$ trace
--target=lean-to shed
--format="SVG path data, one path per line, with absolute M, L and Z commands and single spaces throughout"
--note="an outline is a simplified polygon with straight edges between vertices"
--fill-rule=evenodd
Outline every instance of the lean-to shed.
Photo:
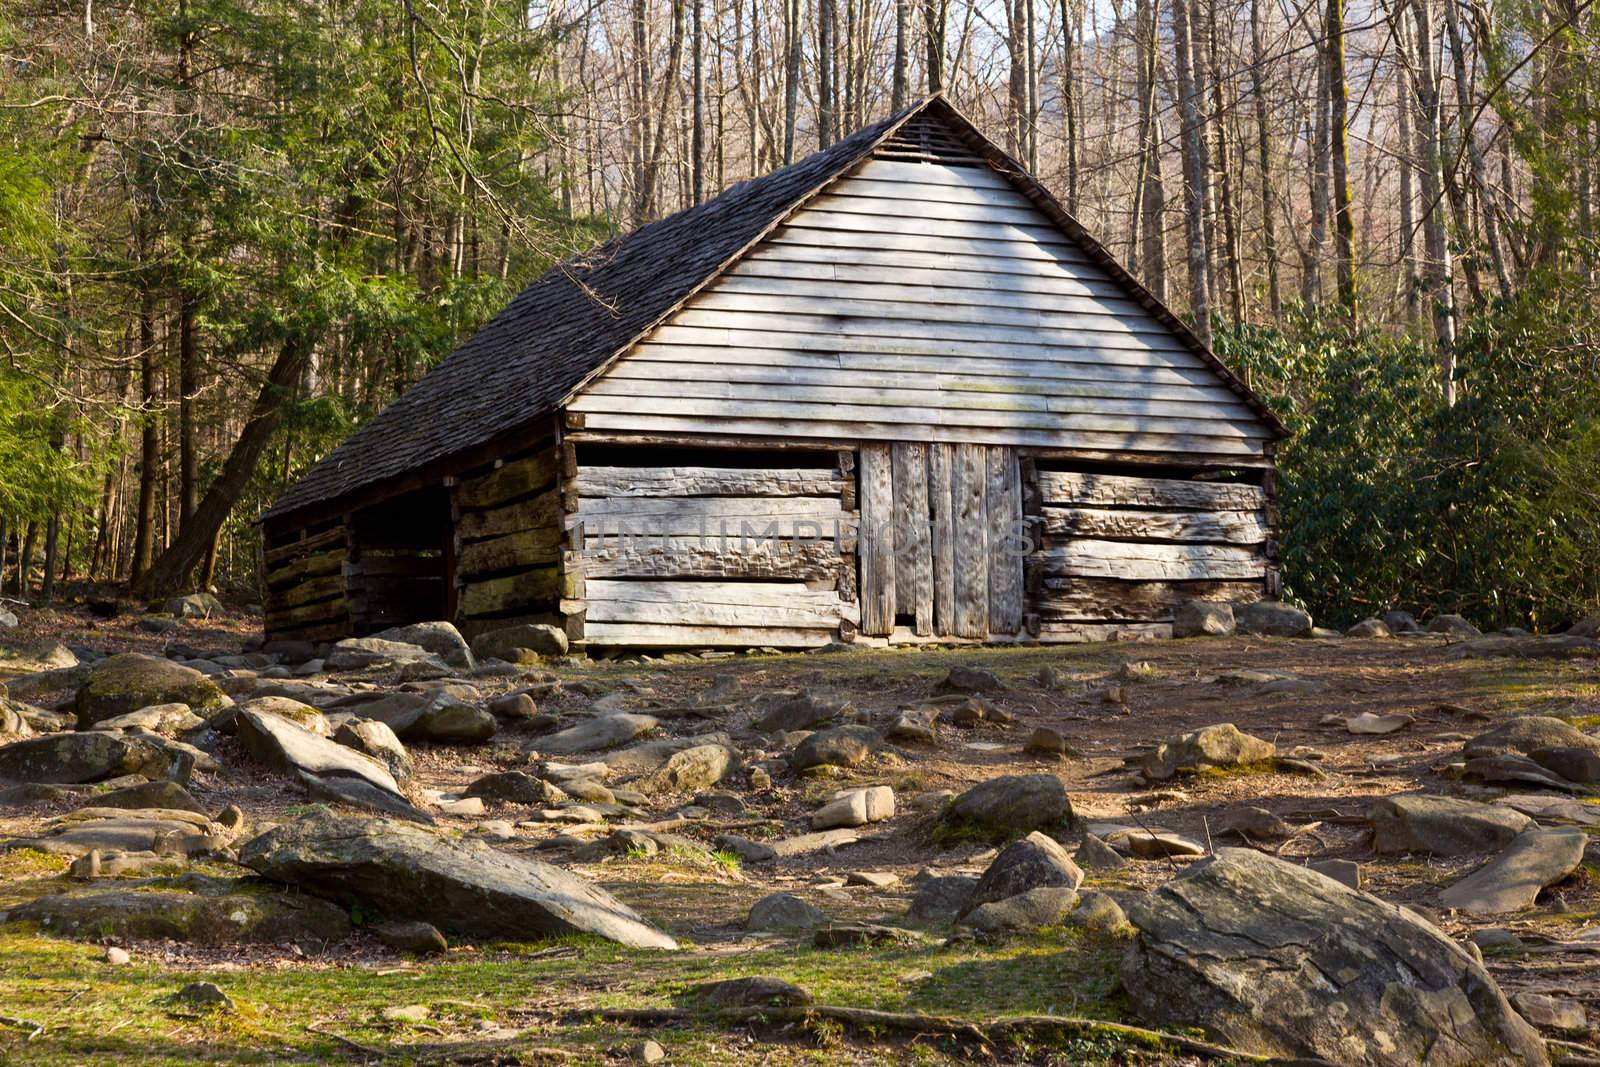
M 424 619 L 451 618 L 468 634 L 518 621 L 556 622 L 589 647 L 811 647 L 837 640 L 1089 640 L 1125 631 L 1168 633 L 1174 606 L 1187 598 L 1248 601 L 1277 594 L 1272 448 L 1285 429 L 1253 393 L 1064 211 L 1053 197 L 940 97 L 933 97 L 797 163 L 578 256 L 547 272 L 461 347 L 294 484 L 264 516 L 268 634 L 274 638 L 329 639 Z

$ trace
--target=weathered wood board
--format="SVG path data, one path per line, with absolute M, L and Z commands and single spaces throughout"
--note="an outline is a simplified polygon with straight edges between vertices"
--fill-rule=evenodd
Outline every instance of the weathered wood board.
M 861 521 L 859 533 L 859 597 L 861 605 L 861 632 L 870 635 L 887 635 L 893 629 L 897 603 L 896 541 L 892 454 L 889 445 L 862 445 L 859 462 L 859 498 Z

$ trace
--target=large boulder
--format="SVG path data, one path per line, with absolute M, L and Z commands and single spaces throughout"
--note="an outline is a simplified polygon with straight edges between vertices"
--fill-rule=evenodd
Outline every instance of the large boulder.
M 867 726 L 851 725 L 833 727 L 810 734 L 791 752 L 790 763 L 794 770 L 801 771 L 824 765 L 848 767 L 864 763 L 881 745 L 881 736 L 874 730 Z
M 1448 856 L 1465 855 L 1503 848 L 1533 824 L 1533 820 L 1507 806 L 1487 804 L 1447 797 L 1411 794 L 1383 797 L 1373 803 L 1368 815 L 1373 829 L 1373 849 L 1381 854 L 1426 853 Z
M 199 592 L 171 598 L 166 601 L 163 608 L 165 613 L 180 619 L 193 618 L 205 620 L 224 614 L 224 607 L 218 598 L 209 592 Z
M 1174 614 L 1172 628 L 1174 638 L 1218 636 L 1228 636 L 1235 632 L 1236 626 L 1235 612 L 1232 604 L 1194 600 L 1188 600 L 1179 605 Z
M 154 738 L 101 731 L 76 731 L 49 734 L 16 741 L 0 748 L 0 779 L 31 783 L 64 784 L 90 783 L 130 775 L 187 783 L 194 767 L 193 756 L 183 749 L 161 744 Z
M 737 766 L 737 754 L 727 746 L 713 743 L 686 748 L 671 755 L 662 766 L 633 783 L 634 787 L 645 794 L 699 792 L 717 784 Z
M 1428 633 L 1464 638 L 1475 638 L 1483 636 L 1476 626 L 1459 614 L 1441 614 L 1431 619 L 1426 628 Z
M 471 653 L 479 660 L 496 659 L 511 662 L 539 657 L 564 655 L 568 649 L 567 634 L 560 628 L 552 625 L 527 623 L 505 627 L 480 634 L 471 642 Z
M 423 822 L 432 820 L 409 802 L 384 764 L 347 746 L 315 734 L 277 716 L 244 708 L 238 713 L 238 739 L 252 757 L 273 770 L 299 780 L 313 797 L 335 800 Z
M 1313 628 L 1312 618 L 1305 610 L 1277 601 L 1260 601 L 1255 603 L 1239 606 L 1234 612 L 1238 631 L 1246 634 L 1281 637 L 1309 637 Z
M 407 664 L 435 662 L 442 669 L 445 665 L 443 660 L 421 645 L 373 637 L 343 639 L 335 644 L 324 661 L 325 669 L 331 671 L 353 671 L 371 668 L 385 668 Z
M 335 742 L 381 762 L 398 782 L 411 777 L 414 770 L 413 759 L 391 727 L 381 721 L 356 718 L 343 721 L 335 730 L 332 738 Z
M 360 718 L 381 722 L 390 727 L 398 738 L 408 741 L 424 740 L 445 743 L 472 743 L 487 740 L 498 731 L 498 722 L 493 715 L 447 691 L 441 690 L 433 693 L 395 692 L 353 706 L 351 710 Z
M 1276 753 L 1275 744 L 1242 732 L 1232 723 L 1209 726 L 1165 740 L 1141 760 L 1140 769 L 1146 778 L 1158 781 L 1168 780 L 1180 774 L 1214 773 L 1256 768 L 1272 760 Z
M 1545 1065 L 1549 1060 L 1537 1033 L 1517 1015 L 1493 979 L 1461 946 L 1415 914 L 1306 869 L 1251 850 L 1229 848 L 1189 866 L 1181 875 L 1131 906 L 1128 917 L 1140 931 L 1121 964 L 1122 983 L 1136 1010 L 1158 1025 L 1201 1028 L 1229 1045 L 1257 1054 L 1377 1067 L 1465 1067 L 1477 1064 Z
M 101 721 L 155 705 L 179 703 L 187 705 L 196 715 L 204 718 L 226 706 L 228 699 L 222 690 L 201 672 L 161 658 L 134 653 L 124 653 L 110 657 L 94 666 L 76 692 L 74 703 L 79 729 L 89 729 Z
M 676 943 L 608 894 L 575 875 L 548 864 L 499 852 L 481 841 L 450 839 L 412 824 L 379 818 L 355 818 L 321 814 L 278 826 L 241 847 L 239 861 L 269 879 L 290 884 L 337 903 L 351 902 L 390 919 L 428 921 L 443 931 L 465 937 L 516 940 L 590 933 L 631 947 L 672 949 Z
M 758 733 L 779 734 L 795 731 L 815 729 L 832 723 L 854 709 L 850 701 L 822 696 L 811 690 L 801 692 L 784 694 L 767 704 L 762 715 L 752 726 Z
M 22 713 L 18 704 L 0 696 L 0 739 L 15 739 L 31 736 L 33 731 L 27 719 Z
M 1506 754 L 1527 754 L 1540 749 L 1577 748 L 1600 754 L 1600 738 L 1592 737 L 1564 720 L 1550 716 L 1533 715 L 1514 718 L 1498 725 L 1466 742 L 1462 754 L 1468 759 Z
M 1058 827 L 1072 818 L 1071 803 L 1060 780 L 1055 775 L 1035 775 L 1009 775 L 992 778 L 973 787 L 950 801 L 941 814 L 935 832 L 937 837 L 951 838 L 969 835 L 991 840 L 1000 840 L 1033 831 Z
M 454 625 L 445 621 L 430 621 L 390 628 L 373 635 L 377 639 L 422 647 L 442 659 L 447 665 L 469 670 L 476 666 L 467 642 Z
M 1049 887 L 1061 887 L 1076 891 L 1085 876 L 1060 843 L 1036 831 L 1009 845 L 993 860 L 980 879 L 969 902 L 969 907 L 1000 901 L 1032 890 Z

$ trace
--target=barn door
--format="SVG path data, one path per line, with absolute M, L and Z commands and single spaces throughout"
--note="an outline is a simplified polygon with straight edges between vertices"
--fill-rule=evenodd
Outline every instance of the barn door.
M 1019 536 L 1021 513 L 1020 470 L 1014 449 L 1002 446 L 901 443 L 861 446 L 859 568 L 862 633 L 888 637 L 898 622 L 917 634 L 976 638 L 1019 632 L 1023 621 L 1023 560 Z

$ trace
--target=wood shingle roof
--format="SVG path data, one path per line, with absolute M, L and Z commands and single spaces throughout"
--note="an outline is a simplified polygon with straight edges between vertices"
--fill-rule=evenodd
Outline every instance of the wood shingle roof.
M 939 96 L 906 109 L 788 167 L 731 188 L 711 200 L 620 236 L 551 268 L 461 346 L 291 486 L 263 517 L 272 520 L 354 499 L 383 495 L 386 487 L 423 468 L 436 468 L 512 437 L 546 416 L 826 185 L 890 141 L 911 116 L 936 111 L 978 155 L 1026 190 L 1056 220 L 1206 358 L 1223 380 L 1280 433 L 1283 426 L 1168 310 L 1161 306 L 1039 186 Z

